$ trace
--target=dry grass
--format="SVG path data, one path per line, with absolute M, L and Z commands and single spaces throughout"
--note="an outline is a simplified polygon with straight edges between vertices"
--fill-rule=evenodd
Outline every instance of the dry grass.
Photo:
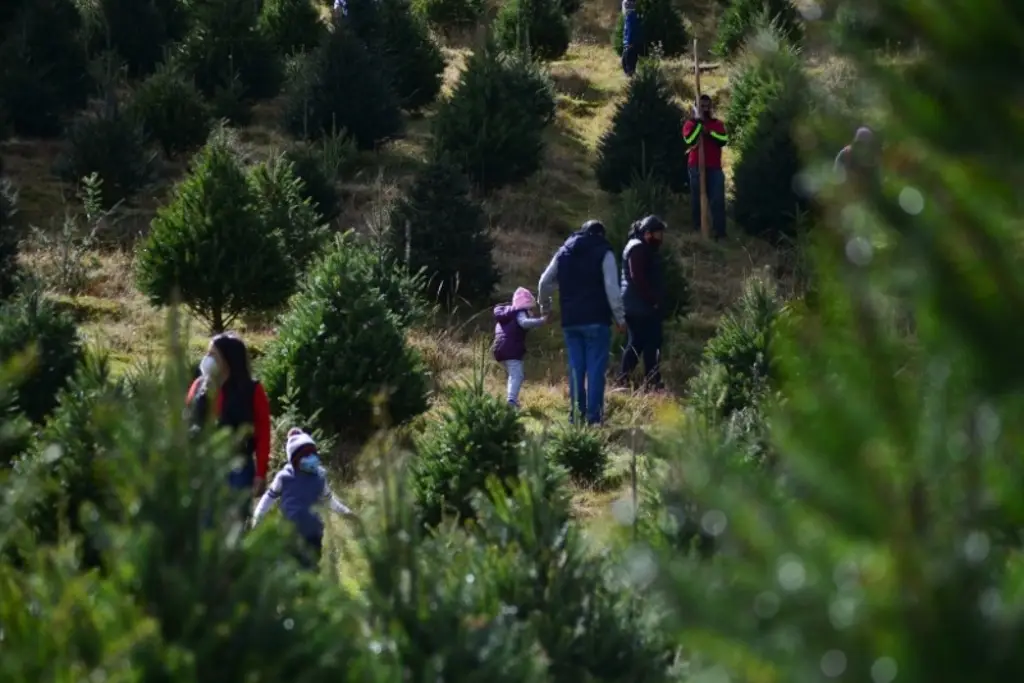
M 506 296 L 517 286 L 535 287 L 538 276 L 561 241 L 585 219 L 610 215 L 609 199 L 597 189 L 592 168 L 599 139 L 610 124 L 626 82 L 607 36 L 619 9 L 617 0 L 586 3 L 577 21 L 576 40 L 566 57 L 549 67 L 558 93 L 557 120 L 551 131 L 544 168 L 525 184 L 499 192 L 485 204 L 497 245 L 495 256 L 503 275 L 499 293 Z M 105 248 L 96 254 L 98 264 L 84 293 L 60 299 L 80 320 L 82 337 L 92 346 L 107 350 L 120 368 L 161 353 L 166 319 L 133 288 L 131 238 L 145 232 L 156 208 L 166 198 L 184 164 L 164 167 L 159 181 L 122 210 L 100 238 Z M 775 254 L 765 245 L 739 238 L 724 246 L 706 243 L 696 236 L 678 231 L 671 235 L 684 257 L 696 301 L 691 317 L 672 328 L 666 351 L 666 376 L 678 391 L 692 371 L 721 311 L 737 296 L 746 273 L 775 264 Z M 478 367 L 486 367 L 488 389 L 501 393 L 504 380 L 497 368 L 480 360 L 491 333 L 488 312 L 463 311 L 436 326 L 413 333 L 411 341 L 421 351 L 434 375 L 437 411 L 444 408 L 446 389 L 471 377 Z M 406 137 L 362 158 L 362 172 L 344 185 L 345 206 L 335 228 L 362 228 L 382 196 L 382 189 L 405 185 L 423 158 L 429 138 L 431 111 L 410 123 Z M 1 146 L 8 172 L 21 189 L 22 211 L 30 223 L 46 228 L 57 224 L 74 201 L 74 189 L 56 179 L 51 170 L 60 148 L 58 143 L 15 140 Z M 530 430 L 539 431 L 563 421 L 568 407 L 564 350 L 557 324 L 533 333 L 523 398 Z M 625 432 L 651 421 L 659 407 L 676 400 L 671 396 L 611 394 L 607 403 L 612 432 Z M 241 139 L 260 157 L 288 143 L 276 125 L 280 103 L 270 102 L 257 106 L 252 123 L 241 131 Z M 578 492 L 576 513 L 587 518 L 600 516 L 625 489 Z M 692 61 L 683 58 L 666 63 L 674 90 L 685 105 L 693 101 Z M 728 83 L 722 70 L 710 68 L 702 76 L 704 89 L 725 104 Z M 451 90 L 468 53 L 465 48 L 445 48 L 448 65 L 445 90 Z M 257 351 L 273 336 L 265 323 L 238 326 Z M 198 355 L 206 343 L 203 327 L 192 319 L 188 344 Z M 31 266 L 47 256 L 30 250 L 23 256 Z M 697 23 L 697 36 L 706 37 L 708 26 Z M 629 444 L 615 443 L 620 460 Z M 673 212 L 685 217 L 682 203 Z

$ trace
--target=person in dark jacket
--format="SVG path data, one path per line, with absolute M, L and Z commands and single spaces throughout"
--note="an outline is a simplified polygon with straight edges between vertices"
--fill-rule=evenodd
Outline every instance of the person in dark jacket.
M 622 62 L 623 71 L 628 78 L 634 75 L 639 57 L 642 26 L 640 18 L 636 8 L 635 0 L 624 0 L 622 4 L 623 19 Z
M 546 322 L 546 316 L 538 317 L 530 317 L 529 313 L 536 307 L 536 301 L 532 293 L 524 288 L 518 288 L 514 293 L 511 303 L 497 306 L 493 310 L 496 323 L 493 350 L 495 360 L 503 365 L 507 373 L 507 402 L 515 408 L 519 407 L 519 393 L 525 377 L 524 360 L 526 353 L 526 338 L 528 330 L 538 327 Z
M 219 426 L 235 430 L 245 430 L 250 433 L 240 443 L 242 463 L 228 474 L 228 483 L 234 490 L 250 490 L 254 497 L 260 496 L 265 490 L 270 451 L 271 425 L 269 402 L 263 386 L 251 376 L 247 347 L 243 341 L 235 335 L 229 333 L 216 335 L 210 342 L 207 353 L 200 364 L 201 376 L 194 381 L 189 390 L 186 400 L 193 428 L 202 428 L 212 416 L 216 418 Z
M 666 225 L 659 217 L 651 215 L 634 223 L 622 256 L 621 285 L 628 339 L 622 358 L 619 379 L 621 385 L 627 385 L 641 358 L 644 364 L 645 382 L 649 388 L 660 389 L 662 385 L 659 365 L 663 335 L 663 307 L 665 295 L 661 257 L 659 250 L 663 240 Z
M 610 324 L 614 321 L 620 329 L 625 321 L 615 257 L 611 246 L 606 238 L 604 224 L 591 219 L 569 238 L 557 252 L 542 275 L 538 287 L 541 314 L 547 313 L 551 304 L 551 292 L 553 288 L 559 289 L 561 321 L 569 363 L 570 395 L 570 421 L 574 421 L 576 415 L 584 417 L 589 424 L 599 424 L 603 418 L 605 379 L 611 344 Z

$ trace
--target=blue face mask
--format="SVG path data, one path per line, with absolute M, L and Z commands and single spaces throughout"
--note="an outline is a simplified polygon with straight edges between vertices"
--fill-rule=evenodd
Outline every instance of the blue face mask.
M 316 454 L 310 454 L 302 457 L 299 461 L 299 469 L 304 472 L 309 473 L 315 473 L 319 470 L 321 462 L 319 456 Z

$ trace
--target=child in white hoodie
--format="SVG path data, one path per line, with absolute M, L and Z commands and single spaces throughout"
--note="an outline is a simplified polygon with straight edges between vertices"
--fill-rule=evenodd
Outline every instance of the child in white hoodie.
M 293 523 L 304 543 L 305 551 L 299 559 L 308 566 L 317 567 L 321 555 L 324 529 L 323 521 L 315 508 L 316 504 L 327 503 L 333 512 L 346 516 L 354 516 L 351 510 L 334 496 L 327 481 L 325 470 L 321 467 L 317 446 L 311 436 L 296 427 L 288 432 L 286 448 L 288 462 L 275 476 L 272 483 L 260 500 L 254 512 L 252 523 L 254 527 L 279 500 L 286 519 Z

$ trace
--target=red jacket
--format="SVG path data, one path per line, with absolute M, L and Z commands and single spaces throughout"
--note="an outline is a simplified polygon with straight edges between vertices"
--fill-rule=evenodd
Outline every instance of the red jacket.
M 269 399 L 261 383 L 256 382 L 254 386 L 253 401 L 253 438 L 255 445 L 254 461 L 255 467 L 255 477 L 266 480 L 270 458 L 271 425 Z M 186 404 L 191 404 L 194 397 L 202 383 L 202 377 L 194 381 L 189 390 L 186 400 Z M 225 393 L 222 391 L 217 393 L 215 411 L 216 415 L 220 416 Z
M 721 120 L 713 117 L 705 120 L 689 119 L 684 123 L 682 134 L 689 150 L 688 157 L 688 167 L 697 168 L 699 164 L 698 147 L 698 136 L 704 150 L 705 168 L 722 168 L 722 148 L 729 142 L 725 126 Z

